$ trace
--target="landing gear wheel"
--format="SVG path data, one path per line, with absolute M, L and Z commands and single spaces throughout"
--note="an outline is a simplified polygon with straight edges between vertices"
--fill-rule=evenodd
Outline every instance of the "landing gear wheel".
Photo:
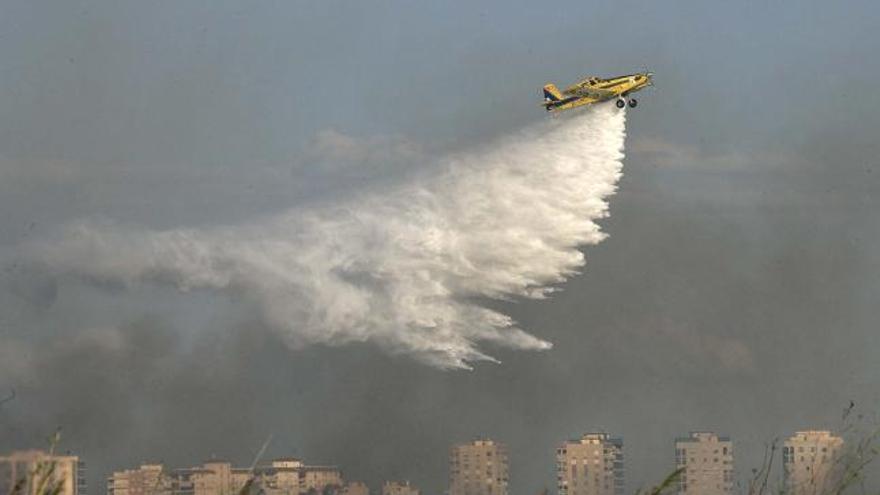
M 626 101 L 622 99 L 618 99 L 616 102 L 616 106 L 621 109 L 625 107 L 626 105 Z
M 636 107 L 638 103 L 636 99 L 635 98 L 631 98 L 628 103 L 631 108 L 635 108 Z

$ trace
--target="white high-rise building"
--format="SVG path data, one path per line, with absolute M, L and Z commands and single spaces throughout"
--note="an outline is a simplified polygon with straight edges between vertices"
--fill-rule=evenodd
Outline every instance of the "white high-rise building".
M 683 469 L 678 481 L 680 494 L 705 495 L 725 495 L 731 493 L 734 485 L 733 478 L 733 445 L 729 437 L 720 437 L 711 432 L 693 432 L 687 437 L 677 438 L 675 442 L 675 449 L 676 469 Z
M 559 495 L 619 495 L 623 493 L 624 481 L 623 439 L 617 437 L 613 437 L 605 433 L 589 433 L 576 440 L 567 441 L 558 447 L 556 452 L 557 468 L 557 486 Z
M 783 462 L 786 493 L 793 495 L 818 495 L 832 489 L 837 481 L 839 473 L 836 462 L 842 454 L 844 442 L 842 438 L 834 435 L 829 431 L 799 431 L 785 441 L 783 447 Z

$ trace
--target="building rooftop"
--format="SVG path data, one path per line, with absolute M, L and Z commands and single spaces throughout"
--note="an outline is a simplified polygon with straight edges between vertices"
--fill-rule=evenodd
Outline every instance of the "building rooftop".
M 578 443 L 587 444 L 592 442 L 590 441 L 600 441 L 610 443 L 614 445 L 621 446 L 623 445 L 623 438 L 619 436 L 612 436 L 605 432 L 586 432 L 579 438 L 570 439 L 565 443 Z
M 498 444 L 494 440 L 487 438 L 475 438 L 468 444 L 475 446 L 492 446 Z
M 676 437 L 675 440 L 676 443 L 680 442 L 684 443 L 705 441 L 714 442 L 731 442 L 731 438 L 728 436 L 717 436 L 714 432 L 706 431 L 692 431 L 688 436 Z
M 832 435 L 832 432 L 828 430 L 804 430 L 800 431 L 796 431 L 794 436 L 813 436 L 828 437 Z

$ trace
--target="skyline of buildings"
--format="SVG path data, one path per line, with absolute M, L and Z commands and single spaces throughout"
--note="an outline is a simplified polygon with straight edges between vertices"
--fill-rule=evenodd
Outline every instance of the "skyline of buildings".
M 347 481 L 337 466 L 311 466 L 296 458 L 286 457 L 249 468 L 235 467 L 228 461 L 213 459 L 193 467 L 169 469 L 161 463 L 144 463 L 137 467 L 114 471 L 106 480 L 106 494 L 111 495 L 237 495 L 249 479 L 265 495 L 370 495 L 370 488 L 363 481 Z M 579 438 L 562 442 L 555 451 L 557 495 L 623 495 L 626 481 L 623 438 L 604 432 L 589 432 Z M 674 466 L 682 472 L 675 481 L 679 495 L 728 495 L 737 487 L 733 439 L 708 431 L 693 431 L 688 435 L 674 439 Z M 839 478 L 844 439 L 827 430 L 805 430 L 796 432 L 785 440 L 782 449 L 782 481 L 788 495 L 811 495 L 821 493 Z M 486 437 L 466 442 L 453 444 L 449 450 L 447 495 L 508 495 L 509 467 L 508 449 L 504 443 Z M 8 493 L 15 483 L 47 465 L 53 465 L 51 481 L 62 486 L 59 495 L 87 495 L 85 463 L 76 455 L 55 455 L 37 450 L 24 450 L 0 457 L 0 494 Z M 385 480 L 378 491 L 382 495 L 422 495 L 422 491 L 407 480 Z M 29 486 L 21 493 L 30 495 L 33 489 Z

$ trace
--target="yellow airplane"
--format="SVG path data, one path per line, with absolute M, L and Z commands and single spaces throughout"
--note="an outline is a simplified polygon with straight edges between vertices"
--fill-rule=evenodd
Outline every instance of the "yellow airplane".
M 618 108 L 624 108 L 628 102 L 630 107 L 636 107 L 638 101 L 634 98 L 626 99 L 629 95 L 653 84 L 653 72 L 646 72 L 603 79 L 598 77 L 590 77 L 582 80 L 561 91 L 551 82 L 543 87 L 544 102 L 542 104 L 548 112 L 560 112 L 617 98 L 616 104 Z

